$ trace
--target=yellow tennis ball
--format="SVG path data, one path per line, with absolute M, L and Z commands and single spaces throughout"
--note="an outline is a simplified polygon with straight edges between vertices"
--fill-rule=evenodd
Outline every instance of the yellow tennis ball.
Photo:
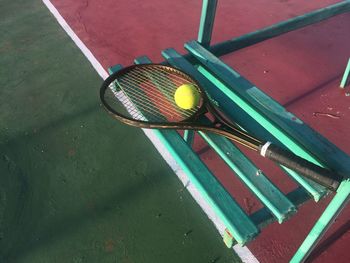
M 185 109 L 191 109 L 197 106 L 198 106 L 200 99 L 200 95 L 197 88 L 194 85 L 190 84 L 184 84 L 180 86 L 179 86 L 175 92 L 174 97 L 176 103 L 180 108 Z

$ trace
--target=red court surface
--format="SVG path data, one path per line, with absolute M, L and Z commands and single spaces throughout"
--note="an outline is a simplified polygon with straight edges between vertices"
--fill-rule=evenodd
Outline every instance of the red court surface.
M 348 59 L 350 55 L 350 14 L 348 13 L 235 52 L 222 58 L 227 63 L 309 125 L 336 145 L 350 156 L 350 96 L 346 96 L 338 87 Z M 160 53 L 163 49 L 172 47 L 184 54 L 183 43 L 197 38 L 198 28 L 201 10 L 201 0 L 173 1 L 152 0 L 144 1 L 53 0 L 52 2 L 73 30 L 105 68 L 116 64 L 131 65 L 135 57 L 146 55 L 156 62 L 164 61 Z M 213 43 L 223 41 L 298 15 L 338 2 L 333 0 L 311 1 L 263 0 L 239 1 L 219 0 L 213 38 Z M 288 262 L 326 206 L 332 198 L 328 197 L 316 204 L 311 201 L 301 207 L 297 214 L 284 224 L 273 223 L 262 231 L 261 235 L 247 246 L 260 262 Z M 350 262 L 350 207 L 346 207 L 309 259 L 310 262 Z M 209 150 L 204 151 L 202 143 L 198 141 L 195 147 L 201 153 L 201 157 L 215 173 L 238 202 L 250 212 L 261 207 L 247 190 L 242 190 L 241 183 L 234 179 L 228 168 Z M 276 168 L 257 159 L 257 163 L 283 191 L 289 192 L 297 186 Z

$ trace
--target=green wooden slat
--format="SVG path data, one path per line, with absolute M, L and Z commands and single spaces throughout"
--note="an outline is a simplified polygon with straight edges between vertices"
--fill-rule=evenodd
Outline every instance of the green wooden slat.
M 120 64 L 117 64 L 113 66 L 108 68 L 108 73 L 111 74 L 118 71 L 124 67 Z M 118 88 L 116 84 L 114 83 L 112 84 L 115 89 L 118 90 Z
M 254 224 L 234 200 L 230 195 L 216 179 L 214 175 L 209 170 L 176 131 L 172 130 L 154 130 L 154 133 L 171 154 L 172 156 L 185 172 L 191 182 L 196 188 L 211 207 L 240 245 L 241 244 L 245 244 L 254 238 L 259 232 L 258 228 Z M 139 61 L 147 64 L 147 60 L 143 59 Z M 139 62 L 136 58 L 135 63 Z
M 305 124 L 299 119 L 291 113 L 287 112 L 281 105 L 261 91 L 255 86 L 200 45 L 199 43 L 193 41 L 186 44 L 185 48 L 208 69 L 222 81 L 226 85 L 219 88 L 238 103 L 242 103 L 243 108 L 247 107 L 247 111 L 251 114 L 256 115 L 255 119 L 266 128 L 271 131 L 276 138 L 281 139 L 282 143 L 295 153 L 308 160 L 321 165 L 320 161 L 329 167 L 335 169 L 341 174 L 348 178 L 350 171 L 350 157 L 343 152 L 330 142 Z M 310 152 L 314 153 L 311 156 Z
M 307 13 L 273 25 L 241 36 L 230 40 L 219 43 L 208 48 L 210 51 L 217 56 L 222 56 L 232 52 L 255 44 L 280 35 L 286 33 L 293 31 L 312 24 L 317 23 L 324 20 L 343 13 L 350 12 L 350 1 L 348 0 L 336 4 Z
M 227 139 L 221 136 L 209 133 L 199 132 L 199 133 L 203 138 L 218 154 L 256 196 L 271 212 L 277 219 L 280 224 L 296 212 L 296 207 L 285 196 L 254 164 L 236 147 Z
M 210 81 L 203 75 L 199 73 L 197 69 L 185 59 L 177 52 L 173 49 L 167 49 L 162 52 L 163 56 L 167 59 L 169 63 L 184 70 L 186 72 L 195 78 L 204 87 L 211 97 L 215 99 L 219 104 L 220 109 L 222 109 L 225 114 L 233 120 L 240 119 L 241 121 L 239 124 L 245 128 L 249 127 L 248 131 L 259 134 L 260 132 L 265 135 L 267 135 L 266 137 L 262 136 L 262 138 L 265 138 L 271 141 L 278 141 L 276 138 L 272 139 L 270 134 L 269 134 L 249 115 L 245 112 L 218 88 L 221 83 L 215 83 L 215 85 Z M 294 172 L 290 174 L 298 179 L 299 177 L 300 179 L 299 183 L 314 197 L 315 201 L 317 201 L 326 193 L 325 188 L 315 183 L 296 175 Z
M 251 219 L 255 224 L 257 226 L 261 229 L 272 223 L 276 221 L 276 217 L 273 216 L 270 211 L 267 207 L 263 207 L 252 214 L 250 216 Z M 310 195 L 306 192 L 304 188 L 300 187 L 285 195 L 292 202 L 295 207 L 299 207 L 310 199 Z M 233 242 L 232 246 L 233 245 L 237 243 L 237 242 L 233 240 L 228 240 L 228 242 Z
M 188 145 L 192 146 L 193 144 L 195 133 L 193 130 L 186 130 L 184 131 L 184 135 L 183 137 L 185 141 L 186 141 Z
M 253 213 L 250 217 L 255 224 L 261 229 L 276 220 L 276 218 L 272 216 L 270 212 L 267 207 L 264 207 Z M 308 192 L 302 187 L 298 187 L 298 188 L 286 194 L 286 197 L 292 202 L 295 207 L 299 207 L 300 206 L 309 200 L 310 200 L 310 196 Z
M 198 42 L 202 44 L 203 46 L 208 47 L 210 44 L 215 17 L 217 2 L 217 0 L 203 0 L 202 6 L 202 10 L 199 29 L 198 36 Z
M 134 62 L 136 64 L 150 64 L 153 62 L 146 56 L 141 56 L 136 58 L 135 57 Z
M 118 71 L 124 67 L 120 64 L 117 64 L 113 66 L 108 68 L 108 73 L 111 74 Z

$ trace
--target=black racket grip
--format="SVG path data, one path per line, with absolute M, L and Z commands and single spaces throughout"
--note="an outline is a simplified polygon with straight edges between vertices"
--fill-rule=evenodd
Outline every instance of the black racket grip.
M 281 148 L 275 145 L 268 143 L 261 147 L 261 155 L 280 164 L 297 172 L 305 177 L 310 179 L 327 188 L 332 191 L 336 191 L 342 179 L 340 175 L 330 170 L 323 168 L 308 161 L 298 156 L 287 150 Z

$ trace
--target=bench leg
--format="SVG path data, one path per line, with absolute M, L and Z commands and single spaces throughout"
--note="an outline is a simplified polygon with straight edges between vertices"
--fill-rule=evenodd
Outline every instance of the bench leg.
M 309 255 L 320 240 L 323 235 L 332 224 L 333 222 L 340 213 L 350 199 L 350 179 L 343 181 L 336 194 L 319 219 L 296 253 L 293 257 L 290 262 L 295 263 L 300 262 L 304 262 Z
M 198 42 L 202 44 L 205 47 L 209 47 L 211 39 L 215 16 L 217 4 L 217 0 L 203 0 L 202 11 L 200 22 L 200 25 L 198 35 Z
M 194 137 L 194 131 L 192 130 L 185 130 L 184 132 L 184 136 L 183 136 L 185 141 L 186 141 L 188 145 L 192 146 L 193 145 Z
M 346 68 L 341 82 L 340 87 L 343 88 L 346 86 L 347 81 L 349 77 L 350 71 L 350 59 L 349 57 L 348 63 Z

